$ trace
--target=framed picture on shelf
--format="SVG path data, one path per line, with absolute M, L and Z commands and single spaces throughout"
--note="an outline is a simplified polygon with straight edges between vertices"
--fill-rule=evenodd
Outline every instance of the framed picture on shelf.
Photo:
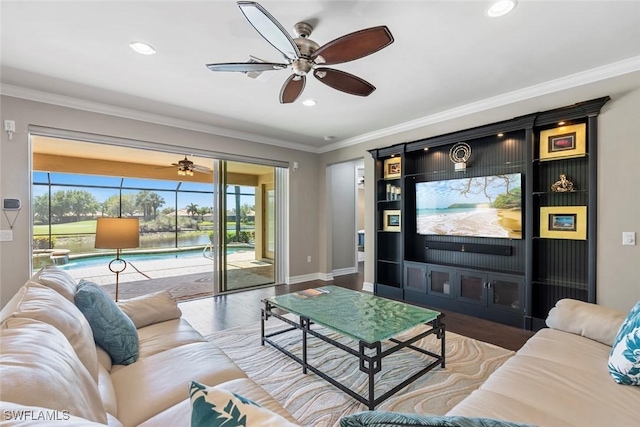
M 540 132 L 540 142 L 539 157 L 541 161 L 553 160 L 562 158 L 581 157 L 586 155 L 586 124 L 582 124 L 563 126 L 556 128 L 543 131 Z
M 401 177 L 401 157 L 392 157 L 384 161 L 384 179 L 393 179 Z
M 401 210 L 384 210 L 383 213 L 383 231 L 401 232 Z
M 570 239 L 579 240 L 586 240 L 587 236 L 587 206 L 572 206 L 558 207 L 540 207 L 540 237 L 545 238 Z

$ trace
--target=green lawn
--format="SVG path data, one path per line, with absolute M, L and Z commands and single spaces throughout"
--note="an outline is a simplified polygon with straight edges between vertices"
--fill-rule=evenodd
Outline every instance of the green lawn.
M 67 234 L 92 233 L 95 233 L 96 229 L 96 220 L 85 220 L 87 221 L 71 222 L 72 223 L 56 224 L 52 225 L 52 234 L 60 235 Z M 34 235 L 49 234 L 49 229 L 48 225 L 35 225 L 34 228 Z
M 83 221 L 52 225 L 52 234 L 57 235 L 74 234 L 91 233 L 95 233 L 96 229 L 96 220 L 86 220 L 88 221 Z M 48 225 L 36 225 L 34 228 L 34 235 L 43 235 L 49 233 Z M 249 224 L 241 224 L 241 229 L 244 231 L 253 231 L 254 227 L 253 223 Z M 235 222 L 227 222 L 227 231 L 235 231 Z M 209 225 L 213 223 L 209 223 L 204 221 L 199 224 L 202 225 Z

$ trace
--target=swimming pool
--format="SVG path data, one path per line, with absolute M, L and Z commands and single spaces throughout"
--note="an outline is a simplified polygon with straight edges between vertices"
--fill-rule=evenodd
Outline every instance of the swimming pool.
M 157 252 L 121 254 L 121 258 L 129 262 L 184 259 L 195 258 L 203 258 L 203 252 L 202 248 L 171 252 Z M 113 254 L 109 255 L 99 255 L 73 258 L 72 256 L 67 263 L 63 264 L 57 265 L 58 268 L 66 270 L 107 265 L 112 260 L 116 257 Z M 227 255 L 236 253 L 249 252 L 254 252 L 254 247 L 227 247 Z

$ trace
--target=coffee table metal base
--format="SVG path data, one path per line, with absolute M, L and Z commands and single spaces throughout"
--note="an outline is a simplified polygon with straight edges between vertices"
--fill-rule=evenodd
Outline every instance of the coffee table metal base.
M 389 340 L 395 344 L 383 351 L 380 341 L 371 344 L 360 341 L 357 351 L 316 331 L 311 329 L 313 323 L 308 317 L 300 316 L 298 322 L 289 319 L 273 311 L 274 306 L 265 300 L 261 318 L 261 345 L 267 343 L 302 365 L 304 375 L 309 370 L 327 381 L 368 407 L 371 411 L 378 405 L 402 389 L 439 365 L 443 368 L 445 367 L 445 326 L 442 320 L 443 315 L 425 324 L 431 328 L 405 341 L 401 341 L 393 338 Z M 308 335 L 318 338 L 358 358 L 360 370 L 368 375 L 368 396 L 364 397 L 310 364 L 307 359 L 307 341 Z M 386 357 L 403 349 L 407 348 L 432 357 L 434 361 L 380 396 L 375 398 L 375 375 L 382 370 L 382 360 Z M 270 338 L 299 329 L 302 333 L 302 358 L 294 354 Z M 441 342 L 440 355 L 412 345 L 414 343 L 431 334 L 435 335 Z M 270 317 L 274 317 L 292 326 L 292 327 L 265 334 L 265 323 Z

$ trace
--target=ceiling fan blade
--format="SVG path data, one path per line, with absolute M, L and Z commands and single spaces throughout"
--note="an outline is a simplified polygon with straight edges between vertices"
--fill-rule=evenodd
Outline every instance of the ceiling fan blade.
M 275 18 L 265 9 L 259 4 L 255 2 L 243 1 L 238 1 L 237 4 L 243 14 L 250 23 L 262 37 L 283 54 L 287 58 L 291 60 L 297 59 L 300 55 L 299 49 L 289 34 Z
M 343 71 L 321 67 L 314 70 L 314 76 L 323 83 L 333 88 L 353 95 L 362 96 L 369 96 L 376 88 L 366 81 L 358 77 Z
M 392 35 L 387 26 L 378 26 L 354 32 L 338 38 L 327 43 L 314 52 L 311 58 L 313 60 L 320 56 L 325 60 L 317 62 L 321 64 L 332 65 L 347 62 L 361 58 L 376 52 L 391 44 L 394 40 Z
M 242 62 L 238 63 L 229 63 L 207 64 L 207 68 L 208 68 L 212 71 L 235 72 L 258 72 L 278 70 L 286 69 L 289 64 L 268 63 L 249 63 Z
M 302 92 L 305 86 L 306 82 L 306 76 L 297 76 L 296 74 L 292 74 L 287 80 L 283 86 L 280 93 L 280 103 L 291 103 L 295 101 L 299 96 Z
M 203 173 L 211 174 L 212 172 L 213 171 L 209 168 L 205 166 L 199 165 L 194 165 L 196 164 L 192 165 L 191 169 L 198 172 Z

